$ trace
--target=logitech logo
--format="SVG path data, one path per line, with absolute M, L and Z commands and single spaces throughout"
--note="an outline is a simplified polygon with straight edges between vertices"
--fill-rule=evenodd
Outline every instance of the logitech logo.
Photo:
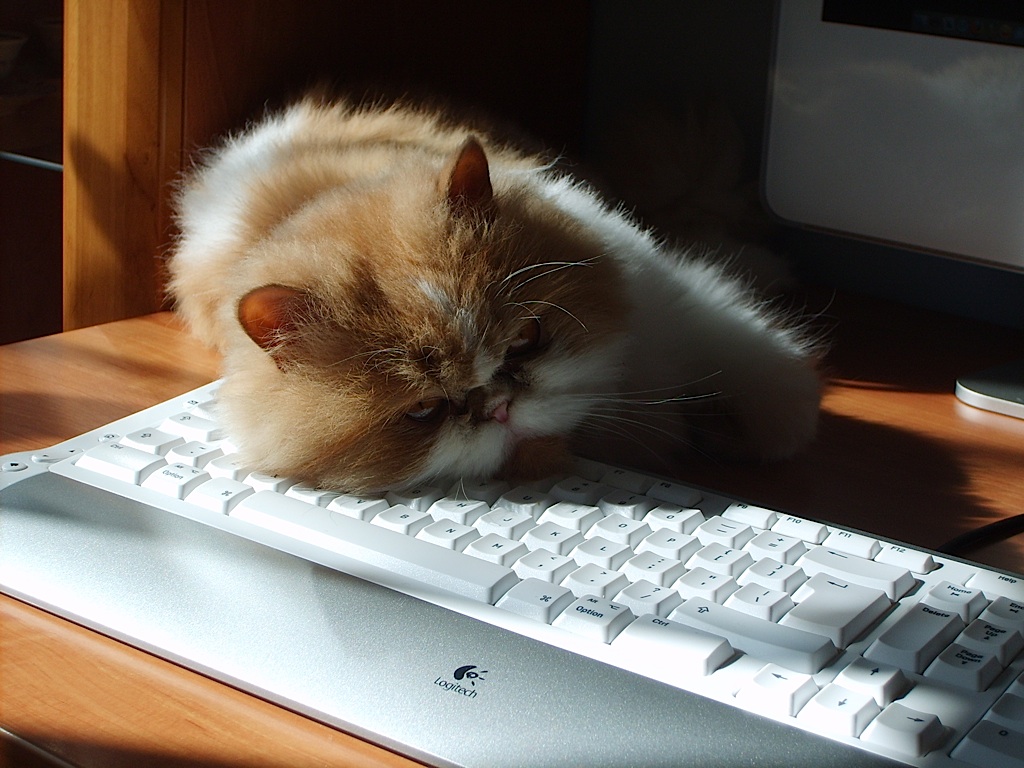
M 453 681 L 440 676 L 435 679 L 434 684 L 452 693 L 459 694 L 468 698 L 475 698 L 478 694 L 477 683 L 486 681 L 483 675 L 488 674 L 488 670 L 481 669 L 476 665 L 469 664 L 458 667 L 452 674 Z

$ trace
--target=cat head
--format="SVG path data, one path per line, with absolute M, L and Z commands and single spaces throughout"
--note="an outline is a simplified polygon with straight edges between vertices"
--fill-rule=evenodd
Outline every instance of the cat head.
M 220 397 L 228 426 L 245 457 L 257 468 L 352 491 L 500 475 L 514 478 L 553 472 L 564 455 L 563 440 L 618 378 L 624 308 L 616 267 L 602 256 L 601 246 L 580 224 L 551 204 L 521 170 L 492 173 L 487 152 L 471 137 L 442 164 L 429 157 L 407 159 L 397 171 L 387 171 L 304 204 L 252 245 L 248 259 L 255 283 L 235 303 L 236 326 L 245 334 L 227 353 L 228 376 Z

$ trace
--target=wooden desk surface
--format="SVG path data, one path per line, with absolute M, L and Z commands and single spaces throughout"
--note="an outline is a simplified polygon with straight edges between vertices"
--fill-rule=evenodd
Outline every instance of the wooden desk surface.
M 858 298 L 824 295 L 809 298 L 808 311 L 819 312 L 833 339 L 820 437 L 803 456 L 776 466 L 725 466 L 696 458 L 685 478 L 797 514 L 817 517 L 933 548 L 960 533 L 1024 511 L 1024 421 L 972 409 L 959 403 L 951 393 L 956 376 L 1024 355 L 1024 334 Z M 410 765 L 406 759 L 0 595 L 0 727 L 23 740 L 1 739 L 6 764 L 25 764 L 34 758 L 24 741 L 73 764 L 87 766 L 136 765 Z M 0 347 L 0 454 L 46 446 L 206 383 L 217 376 L 217 358 L 189 339 L 169 314 L 159 314 Z M 1023 536 L 976 551 L 973 559 L 1019 573 L 1024 570 Z

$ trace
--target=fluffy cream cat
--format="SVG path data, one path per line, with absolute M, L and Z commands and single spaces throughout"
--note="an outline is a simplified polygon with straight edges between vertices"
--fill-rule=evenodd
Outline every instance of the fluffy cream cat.
M 770 460 L 790 455 L 813 437 L 820 391 L 813 350 L 802 335 L 750 301 L 743 290 L 713 267 L 666 248 L 622 213 L 609 209 L 588 187 L 475 128 L 448 122 L 439 114 L 402 106 L 362 108 L 307 99 L 256 124 L 213 151 L 185 182 L 178 200 L 180 239 L 170 262 L 172 295 L 197 337 L 223 352 L 226 380 L 217 397 L 223 420 L 245 460 L 255 469 L 352 491 L 489 476 L 528 477 L 552 473 L 575 450 L 634 466 L 662 459 L 681 460 L 689 443 Z

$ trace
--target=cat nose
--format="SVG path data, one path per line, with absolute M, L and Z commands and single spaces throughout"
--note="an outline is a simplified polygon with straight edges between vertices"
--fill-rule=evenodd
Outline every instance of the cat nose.
M 509 404 L 508 400 L 501 400 L 491 411 L 488 418 L 501 424 L 505 424 L 509 419 L 509 415 L 508 408 Z
M 487 421 L 494 421 L 504 425 L 509 419 L 509 408 L 510 402 L 509 398 L 501 395 L 496 396 L 490 393 L 483 387 L 476 387 L 467 394 L 465 405 L 465 411 L 469 412 L 473 420 L 478 422 Z

